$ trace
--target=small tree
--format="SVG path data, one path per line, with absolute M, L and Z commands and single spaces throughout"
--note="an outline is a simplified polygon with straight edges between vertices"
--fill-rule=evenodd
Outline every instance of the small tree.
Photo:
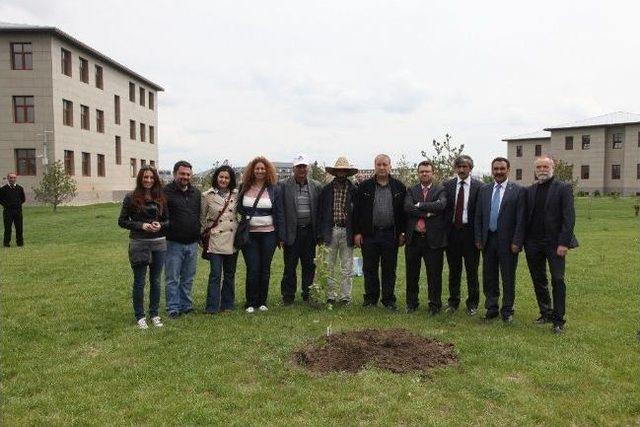
M 453 164 L 455 159 L 462 154 L 464 148 L 464 144 L 457 146 L 452 145 L 451 135 L 446 134 L 445 139 L 441 141 L 433 140 L 432 145 L 436 155 L 429 155 L 426 150 L 421 151 L 421 155 L 429 160 L 434 166 L 435 175 L 434 178 L 437 181 L 442 181 L 451 177 L 454 175 L 454 169 Z
M 311 167 L 311 173 L 310 175 L 312 179 L 316 180 L 321 183 L 325 183 L 327 179 L 327 174 L 325 170 L 321 167 L 319 165 L 317 161 L 315 161 L 310 165 Z
M 394 169 L 395 177 L 402 182 L 407 186 L 412 186 L 418 183 L 418 179 L 416 170 L 417 166 L 416 164 L 411 165 L 407 160 L 405 155 L 402 155 L 397 163 L 397 165 Z
M 491 175 L 483 174 L 481 178 L 481 181 L 486 184 L 489 184 L 494 182 L 494 177 Z
M 561 181 L 571 184 L 573 190 L 575 191 L 577 184 L 577 179 L 573 179 L 573 164 L 570 164 L 563 160 L 559 159 L 554 159 L 554 163 L 555 165 L 554 170 L 554 174 L 555 178 Z
M 64 167 L 62 162 L 58 160 L 50 166 L 43 176 L 38 186 L 32 188 L 35 198 L 42 203 L 52 205 L 54 213 L 57 209 L 57 206 L 61 204 L 72 200 L 76 196 L 77 188 L 77 182 L 65 173 Z

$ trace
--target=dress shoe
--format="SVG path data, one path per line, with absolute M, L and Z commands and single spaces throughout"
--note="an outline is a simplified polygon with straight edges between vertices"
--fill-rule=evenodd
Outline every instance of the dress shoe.
M 565 333 L 564 332 L 564 325 L 562 324 L 555 324 L 552 329 L 553 333 L 557 335 Z
M 175 311 L 173 311 L 168 313 L 168 317 L 171 319 L 176 319 L 180 317 L 180 313 Z
M 502 319 L 505 324 L 512 324 L 513 322 L 513 315 L 507 315 L 509 316 L 504 316 Z
M 541 316 L 535 320 L 534 323 L 538 325 L 542 325 L 544 324 L 551 323 L 551 320 L 548 318 L 544 316 Z
M 282 301 L 282 305 L 284 306 L 288 306 L 293 305 L 294 301 L 295 300 L 289 299 L 283 299 Z
M 389 311 L 397 311 L 397 306 L 394 304 L 387 304 L 383 306 Z
M 334 299 L 327 299 L 326 303 L 331 305 L 335 305 L 336 304 L 336 300 Z
M 374 308 L 376 307 L 376 303 L 369 302 L 365 301 L 362 306 L 365 308 Z
M 417 311 L 417 307 L 415 306 L 409 306 L 406 308 L 406 312 L 409 313 L 413 313 Z
M 451 314 L 455 313 L 457 311 L 457 307 L 449 306 L 448 305 L 445 311 L 446 313 Z
M 492 320 L 498 317 L 500 313 L 496 312 L 487 312 L 483 317 L 483 319 L 487 321 Z
M 478 309 L 473 307 L 471 307 L 466 309 L 466 313 L 470 316 L 474 316 L 478 313 Z
M 440 313 L 440 309 L 435 307 L 430 307 L 428 310 L 428 315 L 430 316 L 434 316 Z

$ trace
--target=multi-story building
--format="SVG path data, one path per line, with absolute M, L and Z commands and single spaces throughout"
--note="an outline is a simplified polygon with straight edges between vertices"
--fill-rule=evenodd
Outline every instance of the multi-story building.
M 158 157 L 158 92 L 164 90 L 160 86 L 56 28 L 0 23 L 0 174 L 16 171 L 30 201 L 32 187 L 37 185 L 46 169 L 55 161 L 63 162 L 66 172 L 78 182 L 78 194 L 72 203 L 88 203 L 119 200 L 134 187 L 137 170 L 144 164 L 156 165 Z
M 621 112 L 612 113 L 575 122 L 547 127 L 544 131 L 503 139 L 508 145 L 508 157 L 511 162 L 512 177 L 515 181 L 527 186 L 535 180 L 533 163 L 535 158 L 542 155 L 549 155 L 555 159 L 559 159 L 573 166 L 573 177 L 577 182 L 578 189 L 584 192 L 591 193 L 597 191 L 602 194 L 613 193 L 628 195 L 640 195 L 640 114 Z

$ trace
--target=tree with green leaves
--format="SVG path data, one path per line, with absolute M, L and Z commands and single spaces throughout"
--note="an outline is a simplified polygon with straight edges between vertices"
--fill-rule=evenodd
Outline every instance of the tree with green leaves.
M 561 181 L 571 184 L 573 190 L 575 191 L 577 184 L 577 179 L 573 179 L 573 164 L 570 164 L 563 160 L 559 159 L 554 159 L 554 174 L 555 178 Z
M 417 163 L 410 164 L 404 153 L 396 163 L 396 167 L 393 168 L 395 177 L 409 187 L 414 185 L 418 183 L 418 178 L 416 170 L 417 168 Z
M 32 188 L 34 193 L 35 199 L 43 203 L 52 205 L 54 213 L 57 209 L 57 206 L 63 203 L 71 201 L 77 195 L 77 185 L 76 181 L 66 174 L 63 163 L 58 160 L 51 165 L 46 171 L 37 187 Z
M 431 162 L 434 166 L 434 179 L 440 182 L 454 176 L 454 171 L 453 164 L 455 159 L 463 153 L 464 148 L 464 144 L 457 146 L 453 145 L 451 135 L 445 134 L 444 140 L 440 141 L 433 139 L 432 146 L 435 154 L 431 155 L 425 150 L 421 151 L 421 155 Z
M 323 184 L 326 183 L 327 178 L 327 174 L 325 170 L 321 167 L 319 165 L 317 161 L 314 161 L 310 166 L 311 172 L 310 177 L 311 175 L 311 178 Z

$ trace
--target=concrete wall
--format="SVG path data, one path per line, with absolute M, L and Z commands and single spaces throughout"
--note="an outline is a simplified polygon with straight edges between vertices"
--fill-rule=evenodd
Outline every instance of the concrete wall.
M 550 139 L 531 139 L 527 140 L 508 141 L 507 146 L 507 157 L 510 161 L 511 165 L 511 173 L 509 178 L 520 185 L 527 186 L 532 184 L 535 180 L 534 172 L 535 148 L 536 145 L 541 145 L 541 155 L 548 155 L 550 148 Z M 518 169 L 522 169 L 522 180 L 516 180 L 516 174 Z M 522 156 L 517 158 L 517 147 L 522 146 Z

